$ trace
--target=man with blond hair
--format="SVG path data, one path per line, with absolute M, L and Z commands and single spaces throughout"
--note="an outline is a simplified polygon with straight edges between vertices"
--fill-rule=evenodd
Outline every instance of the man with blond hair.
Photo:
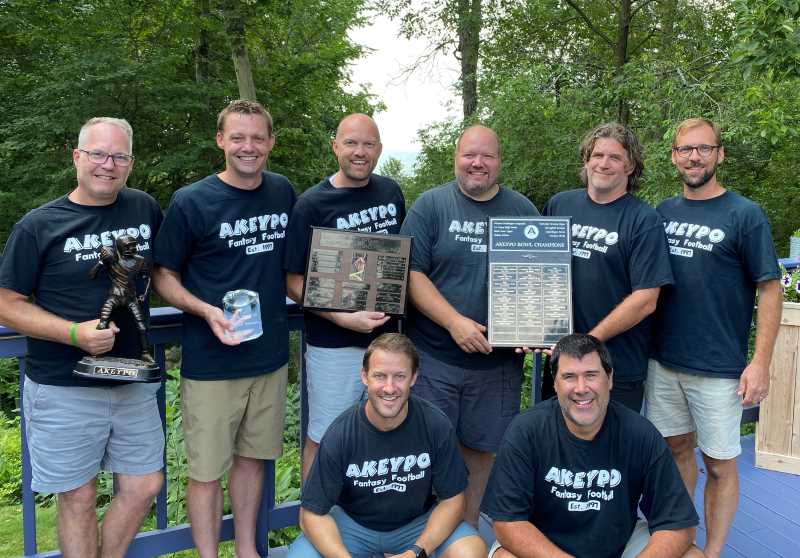
M 414 307 L 409 317 L 408 334 L 420 351 L 420 374 L 414 392 L 443 410 L 453 423 L 470 476 L 466 492 L 466 521 L 477 527 L 480 502 L 496 451 L 506 427 L 519 410 L 523 357 L 510 348 L 493 349 L 485 336 L 488 310 L 487 269 L 488 218 L 496 216 L 535 216 L 539 213 L 527 197 L 499 183 L 501 164 L 499 140 L 494 131 L 481 124 L 466 129 L 457 141 L 454 156 L 454 180 L 423 193 L 412 206 L 401 231 L 413 237 L 409 294 Z
M 255 101 L 239 100 L 231 102 L 218 116 L 216 144 L 225 153 L 225 169 L 175 192 L 157 241 L 155 285 L 166 301 L 184 311 L 181 374 L 181 394 L 189 473 L 187 505 L 194 540 L 201 558 L 217 557 L 223 502 L 220 480 L 229 471 L 229 493 L 234 519 L 236 557 L 257 558 L 255 525 L 262 494 L 263 460 L 279 458 L 282 448 L 288 356 L 288 318 L 286 313 L 284 276 L 282 270 L 288 220 L 297 196 L 286 177 L 264 170 L 275 141 L 271 117 L 264 107 Z M 227 291 L 246 290 L 259 294 L 263 336 L 242 341 L 220 307 Z
M 701 451 L 708 475 L 704 493 L 705 522 L 707 533 L 704 554 L 709 558 L 719 557 L 736 511 L 739 493 L 736 460 L 741 451 L 739 428 L 743 407 L 760 403 L 769 391 L 769 368 L 781 313 L 782 293 L 779 282 L 780 274 L 768 220 L 759 205 L 725 188 L 718 180 L 716 170 L 726 157 L 718 126 L 705 118 L 687 119 L 677 127 L 672 145 L 672 160 L 683 182 L 683 194 L 662 202 L 657 209 L 663 219 L 675 282 L 674 286 L 663 291 L 658 305 L 646 391 L 647 416 L 664 436 L 671 449 L 689 494 L 694 494 L 698 474 L 694 450 L 695 442 Z M 757 329 L 753 356 L 747 364 L 748 342 L 756 291 L 758 295 Z
M 133 164 L 131 128 L 126 120 L 102 117 L 89 119 L 80 130 L 78 144 L 72 153 L 78 185 L 69 193 L 31 211 L 13 226 L 0 263 L 0 322 L 29 337 L 22 403 L 32 470 L 32 491 L 57 493 L 59 546 L 65 558 L 123 557 L 163 483 L 163 432 L 156 402 L 157 384 L 115 382 L 81 378 L 72 374 L 76 364 L 83 356 L 103 354 L 134 359 L 141 356 L 137 325 L 129 311 L 113 312 L 107 329 L 97 329 L 99 314 L 112 280 L 105 274 L 93 281 L 89 273 L 100 259 L 102 248 L 113 247 L 116 237 L 127 234 L 135 240 L 133 251 L 147 263 L 153 259 L 153 240 L 163 218 L 158 204 L 146 193 L 125 187 Z M 117 490 L 98 535 L 96 512 L 96 476 L 101 468 L 116 474 Z M 146 300 L 142 312 L 147 316 Z
M 371 233 L 398 234 L 405 215 L 405 203 L 401 189 L 394 180 L 373 173 L 379 159 L 382 148 L 379 131 L 373 119 L 367 115 L 355 113 L 344 117 L 339 124 L 331 145 L 339 166 L 336 172 L 305 192 L 299 199 L 290 220 L 289 241 L 285 264 L 289 296 L 298 302 L 302 296 L 304 276 L 310 241 L 310 227 L 314 226 Z M 305 354 L 309 417 L 307 435 L 303 445 L 302 476 L 306 478 L 317 451 L 320 440 L 332 421 L 361 397 L 363 389 L 359 373 L 364 350 L 371 341 L 385 331 L 396 331 L 397 323 L 382 312 L 365 311 L 349 312 L 330 312 L 306 311 L 304 315 L 307 348 Z

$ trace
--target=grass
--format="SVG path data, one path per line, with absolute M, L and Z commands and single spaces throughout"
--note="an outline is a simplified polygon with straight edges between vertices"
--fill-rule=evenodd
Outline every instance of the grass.
M 22 525 L 22 505 L 11 505 L 9 506 L 0 506 L 0 557 L 10 557 L 21 556 L 23 552 Z M 41 552 L 58 549 L 56 525 L 56 506 L 45 507 L 37 506 L 37 535 L 38 549 Z
M 0 557 L 6 558 L 23 556 L 22 523 L 22 505 L 12 505 L 10 506 L 0 506 Z M 37 536 L 38 552 L 45 552 L 57 549 L 56 506 L 45 507 L 37 506 Z M 220 544 L 219 553 L 219 558 L 235 558 L 234 549 L 232 540 Z M 166 555 L 173 558 L 198 558 L 198 553 L 194 550 L 188 550 Z M 154 521 L 150 518 L 145 524 L 144 530 L 154 528 Z

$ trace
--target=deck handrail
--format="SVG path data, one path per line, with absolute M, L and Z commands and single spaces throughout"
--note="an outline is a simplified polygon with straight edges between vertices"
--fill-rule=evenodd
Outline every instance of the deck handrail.
M 138 533 L 131 544 L 126 558 L 149 558 L 163 554 L 194 548 L 189 523 L 169 527 L 167 519 L 167 498 L 166 449 L 165 445 L 164 467 L 165 477 L 164 484 L 156 500 L 156 529 Z M 275 505 L 275 461 L 265 461 L 264 476 L 264 490 L 256 528 L 256 545 L 260 556 L 265 557 L 269 555 L 268 531 L 298 525 L 299 500 Z M 37 554 L 35 504 L 35 497 L 30 488 L 31 468 L 25 432 L 24 411 L 20 403 L 20 429 L 22 457 L 22 493 L 24 558 L 59 558 L 63 555 L 58 551 Z M 151 308 L 151 321 L 148 336 L 154 351 L 155 360 L 162 370 L 166 369 L 165 345 L 170 344 L 179 344 L 181 340 L 182 312 L 172 307 Z M 23 393 L 25 368 L 25 357 L 27 350 L 26 337 L 9 328 L 0 325 L 0 358 L 17 357 L 19 361 L 20 401 Z M 304 342 L 301 338 L 300 365 L 300 399 L 301 445 L 305 436 L 307 411 L 307 402 L 305 385 Z M 538 352 L 534 358 L 530 402 L 539 402 L 542 360 Z M 296 304 L 287 304 L 290 331 L 302 331 L 304 327 L 302 310 Z M 157 395 L 158 406 L 163 428 L 166 435 L 166 416 L 165 379 L 163 379 Z M 223 516 L 220 541 L 232 540 L 234 536 L 232 514 Z M 758 420 L 758 406 L 744 410 L 742 424 Z
M 37 553 L 35 502 L 35 493 L 30 489 L 31 467 L 25 429 L 24 410 L 21 404 L 26 366 L 25 357 L 27 350 L 26 337 L 9 328 L 0 326 L 0 358 L 17 357 L 19 361 L 20 402 L 19 406 L 22 468 L 23 558 L 55 558 L 63 556 L 60 551 Z M 168 553 L 194 548 L 190 525 L 186 523 L 172 527 L 168 526 L 167 503 L 166 445 L 165 444 L 164 466 L 164 483 L 156 500 L 156 529 L 137 533 L 129 548 L 126 558 L 148 558 Z M 264 469 L 264 491 L 256 525 L 256 546 L 260 555 L 265 557 L 269 555 L 268 531 L 298 524 L 299 501 L 293 501 L 275 505 L 275 461 L 267 460 Z M 172 307 L 163 307 L 151 309 L 151 325 L 147 335 L 154 350 L 155 360 L 162 370 L 166 370 L 165 345 L 181 343 L 182 312 Z M 287 305 L 290 331 L 303 330 L 302 312 L 296 304 Z M 156 397 L 163 427 L 166 436 L 166 406 L 165 389 L 166 373 Z M 220 541 L 233 540 L 233 522 L 230 514 L 223 517 Z

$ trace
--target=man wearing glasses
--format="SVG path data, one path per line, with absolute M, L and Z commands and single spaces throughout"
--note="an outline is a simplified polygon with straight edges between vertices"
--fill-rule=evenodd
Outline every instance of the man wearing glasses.
M 77 186 L 68 194 L 29 212 L 13 227 L 0 264 L 0 322 L 28 336 L 27 366 L 23 397 L 26 431 L 32 466 L 32 490 L 58 494 L 58 542 L 64 557 L 123 556 L 162 484 L 164 438 L 156 402 L 158 384 L 126 383 L 81 379 L 71 374 L 78 360 L 87 354 L 137 358 L 142 355 L 134 316 L 125 311 L 112 314 L 107 329 L 97 329 L 98 315 L 112 280 L 105 273 L 92 281 L 90 271 L 100 261 L 103 248 L 112 246 L 119 235 L 134 237 L 136 256 L 152 261 L 154 237 L 163 218 L 158 204 L 146 193 L 124 187 L 133 163 L 131 126 L 123 119 L 95 117 L 82 126 L 72 157 L 77 173 Z M 117 474 L 117 493 L 103 521 L 99 547 L 96 513 L 96 476 L 100 468 Z
M 663 218 L 675 281 L 675 287 L 663 290 L 658 306 L 654 336 L 653 357 L 649 364 L 646 398 L 647 416 L 667 440 L 690 495 L 694 493 L 697 476 L 694 446 L 699 446 L 709 475 L 704 494 L 707 535 L 705 557 L 719 557 L 736 511 L 738 500 L 738 481 L 735 457 L 741 452 L 739 429 L 743 406 L 758 404 L 768 393 L 770 363 L 781 312 L 780 275 L 768 220 L 759 206 L 750 200 L 728 190 L 717 180 L 716 169 L 725 156 L 718 127 L 706 118 L 687 119 L 677 127 L 672 146 L 672 160 L 683 181 L 683 195 L 666 200 L 656 208 Z M 751 361 L 747 364 L 748 342 L 756 289 L 759 294 L 755 348 Z

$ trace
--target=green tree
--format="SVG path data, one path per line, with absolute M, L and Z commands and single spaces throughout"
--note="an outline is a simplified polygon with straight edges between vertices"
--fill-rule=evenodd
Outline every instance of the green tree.
M 653 204 L 680 191 L 680 183 L 669 158 L 673 126 L 687 117 L 706 116 L 722 125 L 727 157 L 719 172 L 725 186 L 759 201 L 771 220 L 779 252 L 783 252 L 790 232 L 798 226 L 791 209 L 798 194 L 791 157 L 799 150 L 800 106 L 798 79 L 772 71 L 746 76 L 731 54 L 743 20 L 733 13 L 739 2 L 700 3 L 684 0 L 673 2 L 630 1 L 626 62 L 620 66 L 620 20 L 622 3 L 555 0 L 508 0 L 484 19 L 485 39 L 481 45 L 480 100 L 478 112 L 500 135 L 503 161 L 502 181 L 527 194 L 539 208 L 557 191 L 580 186 L 578 145 L 583 134 L 601 122 L 624 118 L 643 142 L 646 166 L 641 196 Z M 433 125 L 420 133 L 422 152 L 412 182 L 421 191 L 452 175 L 452 144 L 461 126 L 453 122 Z M 626 99 L 627 109 L 620 111 L 620 99 Z
M 4 243 L 11 225 L 27 210 L 67 192 L 75 185 L 70 152 L 76 145 L 79 126 L 92 115 L 127 117 L 133 126 L 136 163 L 128 183 L 149 192 L 165 207 L 175 189 L 221 168 L 223 159 L 214 142 L 216 113 L 239 94 L 221 0 L 143 0 L 123 3 L 100 0 L 43 3 L 36 0 L 7 0 L 0 4 L 0 166 L 4 169 L 4 183 L 0 196 L 0 242 Z M 347 40 L 347 29 L 361 22 L 362 0 L 298 0 L 288 3 L 265 0 L 248 0 L 246 44 L 256 91 L 273 116 L 278 140 L 270 159 L 270 169 L 286 174 L 300 191 L 320 180 L 335 163 L 327 145 L 339 119 L 348 112 L 372 112 L 377 104 L 366 91 L 348 92 L 348 63 L 360 55 L 360 48 Z
M 407 37 L 419 37 L 427 39 L 429 43 L 429 51 L 421 60 L 443 53 L 447 55 L 453 54 L 459 62 L 460 68 L 459 88 L 462 96 L 462 110 L 464 121 L 473 118 L 478 108 L 478 79 L 479 55 L 482 39 L 484 13 L 491 12 L 495 5 L 495 0 L 431 0 L 422 3 L 411 0 L 376 0 L 375 4 L 378 11 L 385 13 L 401 22 L 401 34 Z

